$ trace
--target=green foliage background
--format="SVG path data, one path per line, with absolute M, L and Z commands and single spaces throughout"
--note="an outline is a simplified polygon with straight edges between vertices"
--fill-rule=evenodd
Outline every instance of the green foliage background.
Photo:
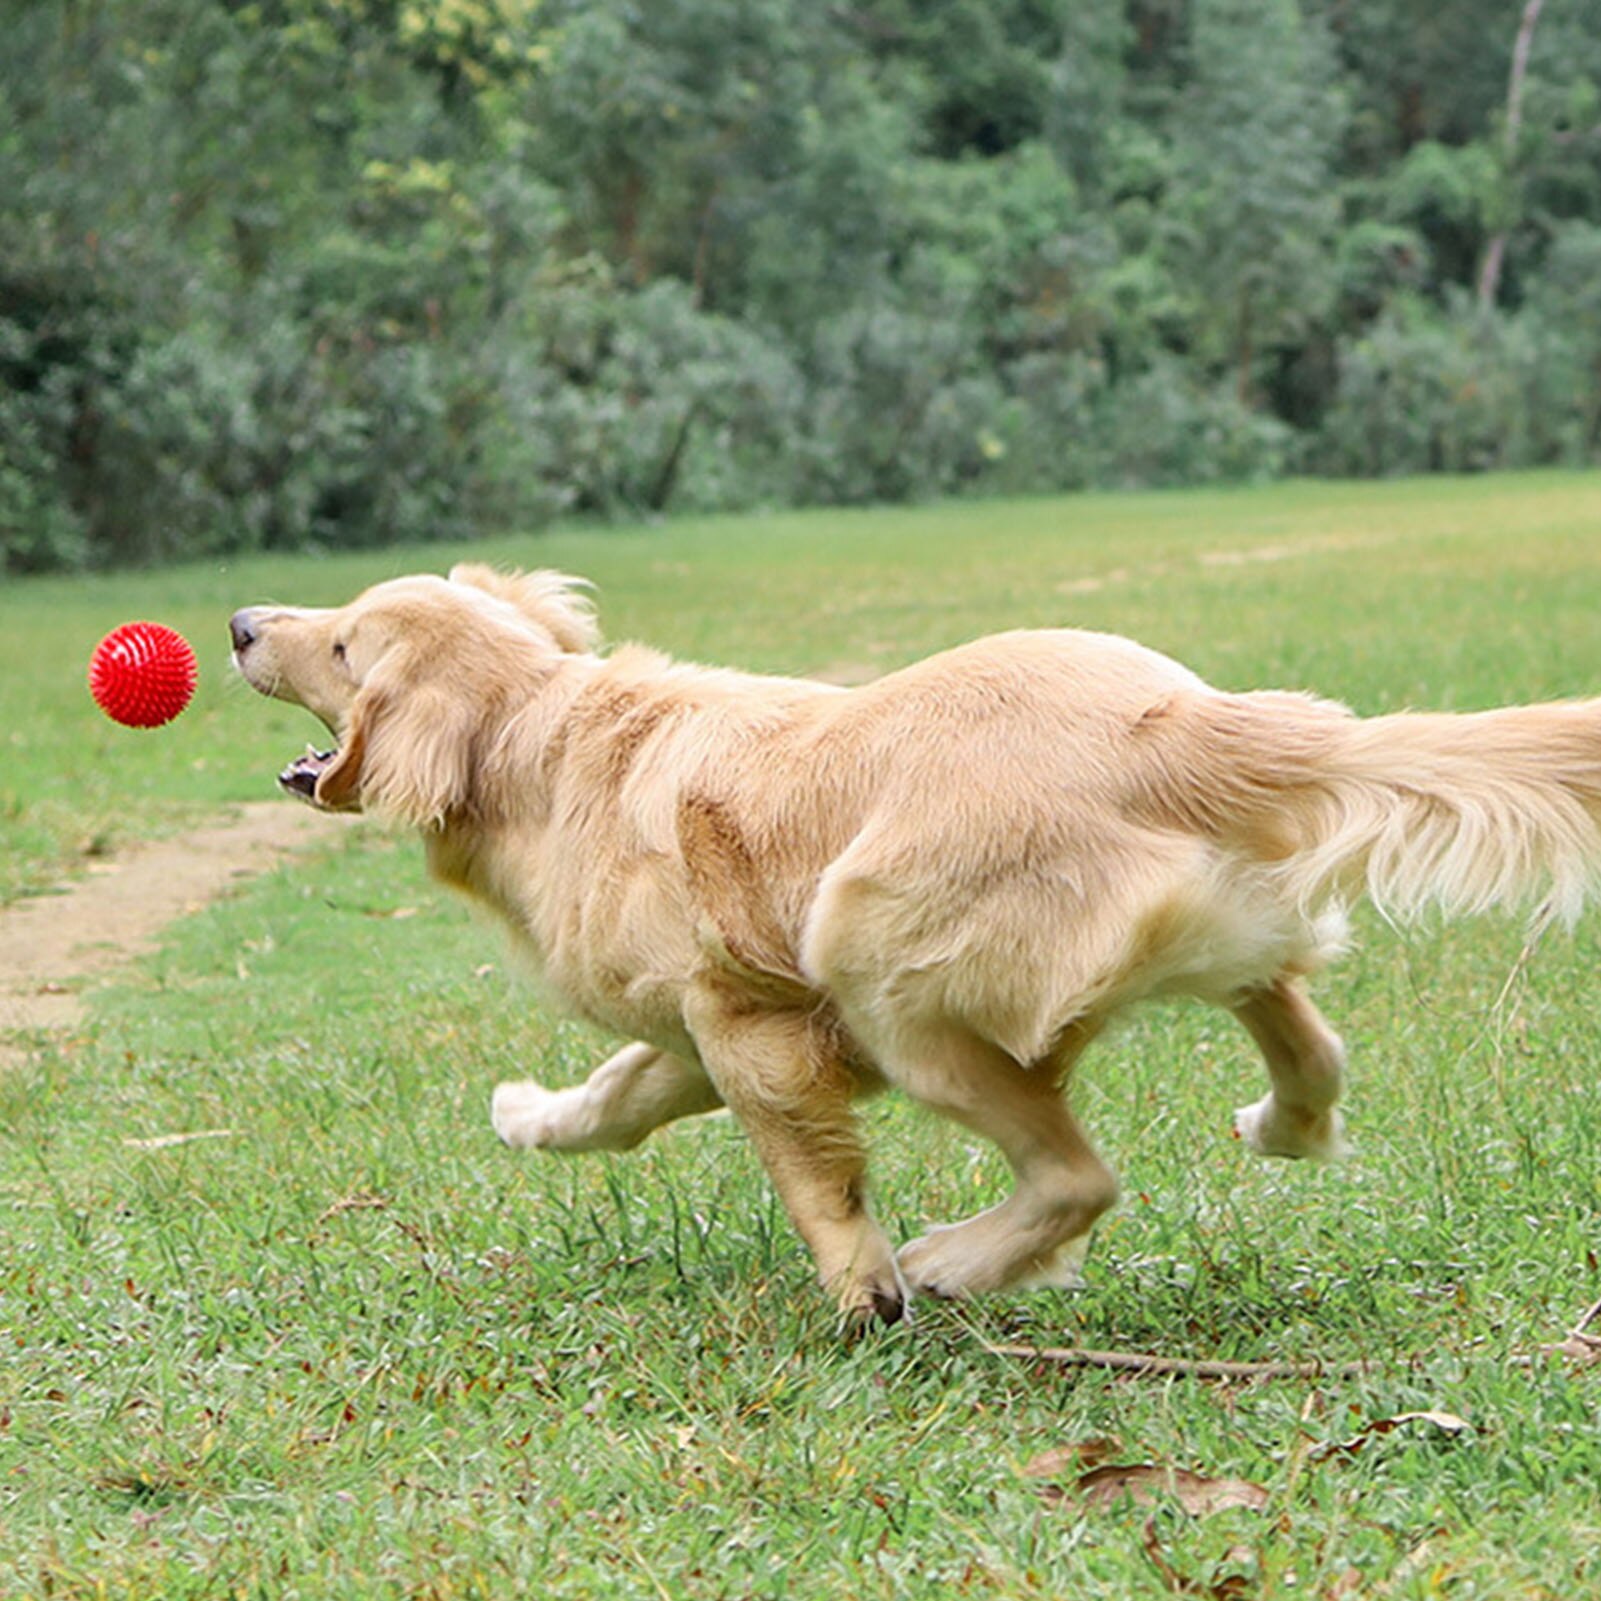
M 1295 471 L 1370 475 L 1595 461 L 1601 454 L 1601 0 L 1547 0 L 1534 34 L 1516 133 L 1507 128 L 1509 66 L 1521 8 L 1504 0 L 857 0 L 4 0 L 0 69 L 0 571 L 136 562 L 230 550 L 363 545 L 593 517 L 1255 478 Z M 1490 293 L 1479 282 L 1498 239 L 1506 262 Z

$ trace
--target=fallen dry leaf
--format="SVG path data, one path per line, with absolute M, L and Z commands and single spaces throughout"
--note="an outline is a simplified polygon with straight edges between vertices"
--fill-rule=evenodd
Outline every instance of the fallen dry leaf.
M 144 1138 L 125 1138 L 122 1143 L 126 1147 L 144 1150 L 159 1150 L 205 1140 L 233 1137 L 236 1131 L 230 1129 L 213 1129 L 178 1133 Z
M 1434 1543 L 1438 1530 L 1407 1552 L 1393 1570 L 1390 1576 L 1392 1586 L 1401 1583 L 1435 1563 Z
M 1096 1436 L 1048 1450 L 1031 1459 L 1021 1470 L 1024 1476 L 1032 1478 L 1060 1478 L 1067 1475 L 1077 1476 L 1104 1463 L 1123 1447 L 1112 1437 Z
M 1235 1506 L 1258 1511 L 1266 1506 L 1269 1492 L 1250 1481 L 1228 1478 L 1216 1479 L 1162 1463 L 1106 1464 L 1079 1475 L 1071 1487 L 1049 1484 L 1040 1486 L 1043 1494 L 1056 1505 L 1076 1498 L 1091 1507 L 1111 1507 L 1126 1499 L 1140 1506 L 1156 1505 L 1171 1497 L 1191 1516 L 1204 1517 Z
M 1454 1437 L 1470 1429 L 1472 1425 L 1467 1420 L 1447 1412 L 1427 1410 L 1404 1413 L 1371 1421 L 1355 1435 L 1344 1441 L 1329 1442 L 1309 1453 L 1308 1461 L 1321 1461 L 1337 1455 L 1353 1455 L 1373 1437 L 1388 1434 L 1401 1427 L 1414 1422 L 1425 1422 L 1444 1433 Z
M 1368 1577 L 1361 1569 L 1354 1567 L 1347 1567 L 1338 1574 L 1326 1590 L 1322 1592 L 1321 1601 L 1342 1601 L 1361 1592 L 1368 1585 Z
M 1545 1354 L 1565 1357 L 1578 1366 L 1585 1367 L 1601 1362 L 1601 1338 L 1576 1331 L 1558 1343 L 1545 1348 Z

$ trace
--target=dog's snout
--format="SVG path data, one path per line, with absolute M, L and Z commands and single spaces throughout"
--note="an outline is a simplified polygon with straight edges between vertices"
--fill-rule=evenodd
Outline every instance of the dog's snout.
M 243 653 L 259 636 L 259 631 L 253 612 L 246 608 L 235 613 L 229 623 L 233 649 L 237 653 Z

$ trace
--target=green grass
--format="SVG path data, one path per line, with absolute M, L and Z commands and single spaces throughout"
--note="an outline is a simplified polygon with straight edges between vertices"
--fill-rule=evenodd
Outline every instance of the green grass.
M 1088 1289 L 940 1309 L 846 1347 L 738 1130 L 724 1118 L 678 1126 L 630 1157 L 530 1160 L 502 1151 L 486 1127 L 487 1092 L 501 1076 L 580 1077 L 606 1042 L 548 1014 L 508 977 L 497 938 L 425 884 L 415 845 L 367 831 L 175 926 L 161 954 L 98 1000 L 93 1029 L 0 1082 L 0 1596 L 1131 1596 L 1192 1595 L 1570 1597 L 1601 1593 L 1601 1374 L 1512 1360 L 1559 1336 L 1598 1293 L 1601 1139 L 1596 927 L 1547 938 L 1499 1006 L 1523 933 L 1497 921 L 1401 936 L 1364 917 L 1358 947 L 1317 989 L 1352 1050 L 1354 1161 L 1334 1170 L 1256 1162 L 1227 1137 L 1229 1108 L 1261 1092 L 1246 1040 L 1222 1014 L 1180 1005 L 1144 1012 L 1086 1062 L 1075 1100 L 1125 1181 L 1125 1201 L 1099 1232 Z M 1601 476 L 1546 476 L 1072 500 L 563 533 L 488 546 L 491 558 L 563 566 L 598 580 L 607 632 L 756 668 L 879 670 L 990 628 L 1060 621 L 1136 634 L 1229 686 L 1308 686 L 1372 712 L 1414 705 L 1466 708 L 1601 687 Z M 314 731 L 304 716 L 229 688 L 222 667 L 228 611 L 251 599 L 338 600 L 378 575 L 449 563 L 456 551 L 416 551 L 10 586 L 0 595 L 1 894 L 52 882 L 87 851 L 270 792 L 275 768 Z M 901 1102 L 869 1109 L 880 1211 L 898 1237 L 992 1200 L 1004 1186 L 999 1159 Z M 1120 1455 L 1264 1484 L 1267 1512 L 1048 1505 L 1018 1468 L 1047 1447 L 1111 1434 Z M 140 736 L 111 728 L 86 702 L 82 665 L 100 632 L 136 614 L 183 626 L 202 648 L 201 698 L 173 729 Z M 1225 1357 L 1375 1358 L 1368 1377 L 1227 1387 L 1036 1368 L 985 1353 L 985 1336 Z M 1417 1407 L 1466 1416 L 1468 1435 L 1398 1430 L 1348 1460 L 1313 1461 L 1313 1447 Z M 232 1137 L 146 1152 L 125 1138 L 220 1127 Z

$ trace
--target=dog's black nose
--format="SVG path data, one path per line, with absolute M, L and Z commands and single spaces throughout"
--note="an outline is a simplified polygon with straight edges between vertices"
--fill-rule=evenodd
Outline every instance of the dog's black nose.
M 243 653 L 259 636 L 250 610 L 240 610 L 233 615 L 229 625 L 233 648 L 236 653 Z

